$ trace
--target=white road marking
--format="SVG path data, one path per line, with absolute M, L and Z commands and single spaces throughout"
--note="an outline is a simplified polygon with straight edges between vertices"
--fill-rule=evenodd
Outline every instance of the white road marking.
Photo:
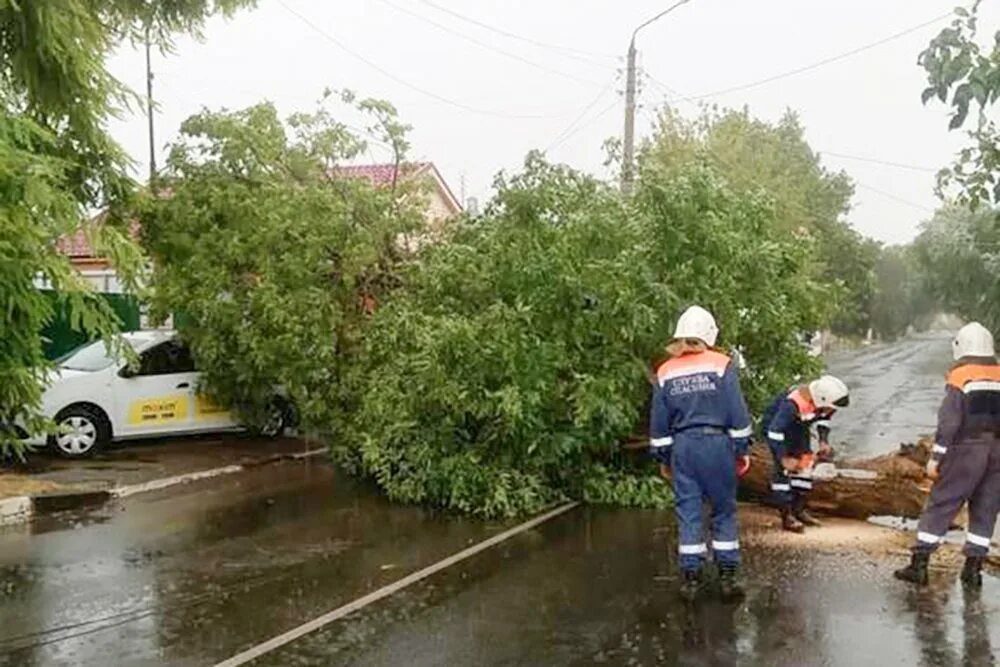
M 254 464 L 236 464 L 226 466 L 167 477 L 136 484 L 116 487 L 110 490 L 112 497 L 121 498 L 141 493 L 158 490 L 179 484 L 240 472 L 254 466 Z M 325 453 L 327 449 L 319 448 L 281 458 L 289 458 L 295 460 L 303 459 Z
M 335 609 L 284 633 L 246 650 L 218 664 L 214 667 L 236 667 L 247 663 L 369 605 L 384 598 L 388 597 L 405 588 L 430 576 L 552 519 L 578 506 L 579 502 L 569 502 L 546 513 L 480 542 L 364 596 Z

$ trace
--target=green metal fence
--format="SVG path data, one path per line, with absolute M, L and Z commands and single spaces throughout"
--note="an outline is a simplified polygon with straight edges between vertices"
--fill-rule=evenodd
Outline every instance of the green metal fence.
M 47 358 L 55 359 L 90 341 L 86 335 L 72 328 L 68 312 L 64 305 L 59 303 L 57 295 L 50 290 L 43 290 L 44 294 L 54 302 L 55 314 L 53 318 L 43 331 L 45 353 Z M 130 295 L 110 293 L 103 293 L 99 295 L 108 302 L 121 321 L 122 331 L 134 331 L 140 329 L 141 316 L 138 300 Z

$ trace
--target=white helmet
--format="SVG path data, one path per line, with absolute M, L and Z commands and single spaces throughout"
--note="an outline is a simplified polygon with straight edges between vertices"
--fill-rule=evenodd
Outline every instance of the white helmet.
M 839 379 L 831 375 L 825 375 L 810 383 L 808 388 L 814 404 L 820 408 L 846 407 L 849 403 L 849 391 L 847 386 Z
M 691 306 L 681 314 L 677 322 L 674 334 L 674 339 L 697 339 L 702 341 L 710 347 L 715 345 L 719 331 L 713 315 L 705 309 L 698 306 Z
M 958 360 L 964 357 L 995 357 L 994 338 L 990 331 L 978 322 L 972 322 L 962 327 L 953 340 L 952 344 L 954 360 Z

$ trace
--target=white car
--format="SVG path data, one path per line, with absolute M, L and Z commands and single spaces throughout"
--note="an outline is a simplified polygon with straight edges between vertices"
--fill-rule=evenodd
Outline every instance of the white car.
M 108 442 L 145 437 L 235 430 L 241 427 L 232 413 L 219 407 L 197 392 L 199 376 L 189 350 L 172 331 L 156 331 L 127 332 L 121 336 L 139 355 L 138 367 L 130 367 L 125 359 L 117 359 L 109 355 L 104 342 L 100 341 L 83 346 L 59 360 L 56 373 L 42 396 L 42 413 L 56 422 L 59 431 L 52 435 L 38 434 L 25 439 L 32 445 L 47 444 L 64 457 L 77 458 L 90 456 Z M 289 425 L 291 411 L 286 404 L 276 401 L 274 414 L 262 431 L 268 435 L 276 435 Z

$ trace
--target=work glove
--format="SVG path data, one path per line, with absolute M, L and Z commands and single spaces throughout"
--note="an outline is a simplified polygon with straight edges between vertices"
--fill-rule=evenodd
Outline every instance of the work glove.
M 818 449 L 817 456 L 817 460 L 820 462 L 832 462 L 834 458 L 834 450 L 828 442 L 821 442 Z
M 751 468 L 751 459 L 749 455 L 745 455 L 737 457 L 736 462 L 737 477 L 740 479 L 744 478 Z

